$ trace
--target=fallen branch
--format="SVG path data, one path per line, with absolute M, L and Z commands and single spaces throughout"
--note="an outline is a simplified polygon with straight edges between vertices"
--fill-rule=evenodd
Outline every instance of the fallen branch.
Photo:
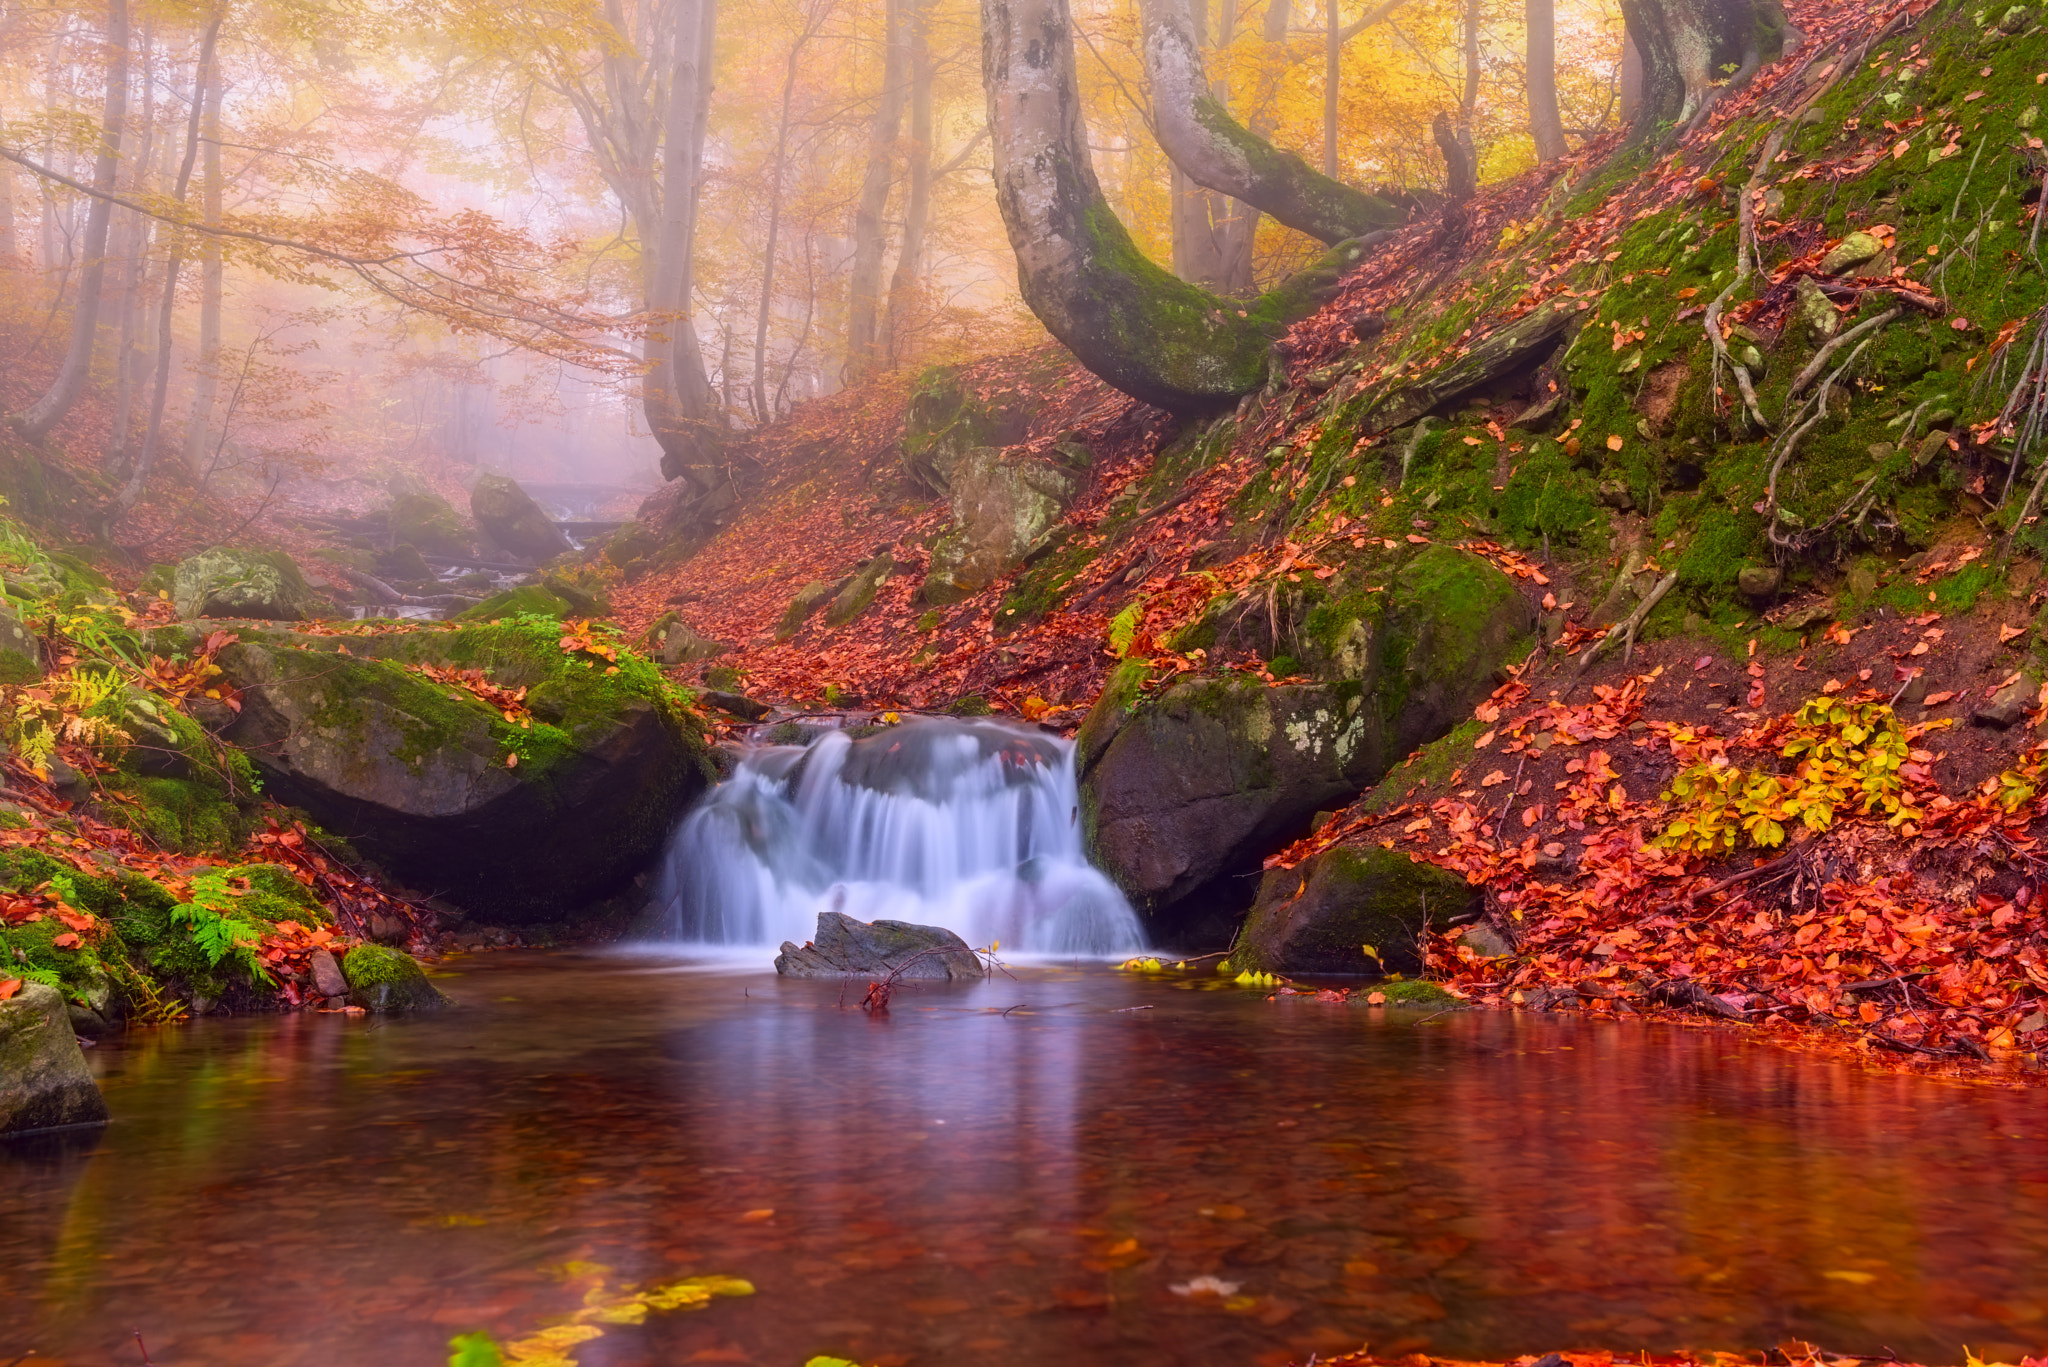
M 1677 582 L 1678 572 L 1674 569 L 1656 584 L 1628 618 L 1588 648 L 1574 677 L 1574 682 L 1588 671 L 1605 646 L 1619 638 L 1624 641 L 1624 662 L 1631 658 L 1636 633 L 1649 614 Z
M 1776 130 L 1769 137 L 1740 195 L 1736 271 L 1729 283 L 1706 309 L 1702 327 L 1714 353 L 1716 372 L 1723 363 L 1732 370 L 1748 412 L 1760 430 L 1769 431 L 1771 426 L 1763 417 L 1748 370 L 1729 353 L 1721 329 L 1723 310 L 1750 275 L 1756 194 L 1761 190 L 1765 168 L 1772 164 L 1782 146 L 1783 130 Z
M 1825 369 L 1828 362 L 1840 349 L 1866 334 L 1874 332 L 1901 315 L 1901 309 L 1894 307 L 1861 323 L 1826 342 L 1795 378 L 1788 392 L 1787 404 L 1789 412 L 1791 399 L 1802 393 Z

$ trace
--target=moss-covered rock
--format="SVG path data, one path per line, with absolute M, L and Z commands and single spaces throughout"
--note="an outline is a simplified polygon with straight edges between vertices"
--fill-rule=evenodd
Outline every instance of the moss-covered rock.
M 349 988 L 352 1003 L 376 1014 L 437 1010 L 450 1004 L 448 998 L 432 985 L 420 964 L 404 951 L 368 943 L 353 946 L 342 959 L 341 967 Z
M 523 615 L 536 615 L 559 620 L 574 615 L 574 607 L 566 600 L 538 585 L 522 585 L 495 594 L 457 615 L 455 620 L 474 622 L 495 622 L 505 618 Z
M 804 584 L 793 597 L 777 626 L 776 639 L 780 643 L 793 639 L 810 617 L 826 604 L 833 601 L 847 581 L 837 583 L 815 580 Z
M 1022 440 L 1028 428 L 1033 399 L 1031 385 L 1005 386 L 994 398 L 982 399 L 968 390 L 963 367 L 945 366 L 928 369 L 919 378 L 907 406 L 902 446 L 906 468 L 914 479 L 939 495 L 951 494 L 954 469 L 961 458 L 974 448 L 1006 446 Z
M 555 920 L 617 891 L 656 856 L 678 811 L 711 773 L 704 745 L 675 691 L 649 661 L 622 651 L 617 662 L 560 649 L 558 626 L 541 618 L 523 617 L 465 628 L 350 637 L 346 656 L 320 637 L 232 645 L 218 657 L 231 680 L 244 691 L 244 708 L 225 735 L 252 756 L 274 794 L 302 808 L 406 882 L 497 921 Z M 481 669 L 500 686 L 528 688 L 534 716 L 519 725 L 475 696 L 405 669 L 408 662 Z
M 1473 910 L 1481 894 L 1458 874 L 1410 859 L 1404 852 L 1338 847 L 1320 853 L 1294 869 L 1273 869 L 1261 880 L 1258 895 L 1230 955 L 1233 966 L 1282 974 L 1382 974 L 1390 971 L 1415 972 L 1421 968 L 1420 933 L 1425 925 L 1441 928 L 1454 916 Z
M 886 583 L 895 568 L 894 556 L 886 550 L 865 564 L 834 598 L 825 611 L 825 622 L 832 627 L 843 626 L 857 619 L 872 603 L 882 584 Z
M 1387 593 L 1336 596 L 1309 614 L 1302 632 L 1328 682 L 1268 687 L 1249 675 L 1185 679 L 1149 701 L 1136 687 L 1143 671 L 1131 665 L 1115 674 L 1078 732 L 1083 803 L 1094 855 L 1164 938 L 1178 942 L 1217 937 L 1249 897 L 1260 861 L 1277 846 L 1304 833 L 1312 813 L 1343 804 L 1375 783 L 1397 759 L 1455 726 L 1493 687 L 1496 670 L 1527 651 L 1534 615 L 1506 576 L 1479 557 L 1434 546 L 1402 567 Z
M 0 1003 L 0 1136 L 102 1123 L 108 1119 L 107 1109 L 74 1035 L 62 997 L 55 989 L 40 983 L 25 983 L 16 995 Z
M 926 601 L 941 605 L 956 603 L 990 585 L 1048 546 L 1051 535 L 1082 486 L 1083 480 L 1067 466 L 1012 450 L 978 446 L 962 454 L 951 472 L 953 528 L 934 546 L 923 592 Z
M 296 564 L 282 552 L 214 548 L 186 559 L 177 566 L 172 593 L 174 606 L 181 618 L 222 617 L 285 621 L 299 620 L 312 615 L 317 601 Z
M 40 645 L 14 613 L 0 609 L 0 684 L 21 684 L 37 682 L 42 676 Z
M 444 556 L 458 556 L 474 552 L 474 537 L 468 523 L 450 503 L 429 491 L 416 489 L 395 495 L 388 513 L 388 525 L 393 545 L 411 545 L 416 552 Z
M 506 476 L 487 474 L 480 478 L 470 494 L 471 511 L 480 532 L 502 551 L 540 564 L 573 549 L 562 531 L 517 483 Z

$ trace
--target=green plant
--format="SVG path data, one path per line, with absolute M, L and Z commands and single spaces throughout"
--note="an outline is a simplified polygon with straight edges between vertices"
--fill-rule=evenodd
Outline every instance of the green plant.
M 1733 853 L 1745 836 L 1755 846 L 1773 848 L 1785 842 L 1788 826 L 1797 823 L 1816 833 L 1830 828 L 1839 812 L 1851 808 L 1861 814 L 1881 816 L 1891 827 L 1924 818 L 1906 791 L 1900 769 L 1912 755 L 1911 739 L 1887 703 L 1850 703 L 1825 696 L 1810 700 L 1795 714 L 1783 736 L 1779 755 L 1799 762 L 1791 775 L 1733 766 L 1724 757 L 1692 766 L 1676 776 L 1662 798 L 1679 805 L 1681 812 L 1658 837 L 1658 843 L 1694 854 Z
M 214 968 L 231 961 L 260 986 L 271 983 L 256 952 L 262 936 L 262 929 L 236 916 L 242 892 L 230 887 L 228 874 L 215 868 L 195 874 L 190 883 L 190 901 L 174 907 L 169 914 L 172 922 L 186 927 L 192 940 Z
M 1142 603 L 1133 603 L 1118 613 L 1109 624 L 1108 635 L 1110 649 L 1116 658 L 1122 659 L 1127 656 L 1135 640 L 1143 614 Z

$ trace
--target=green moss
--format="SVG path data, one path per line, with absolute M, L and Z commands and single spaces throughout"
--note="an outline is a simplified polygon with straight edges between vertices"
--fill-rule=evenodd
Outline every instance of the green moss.
M 523 585 L 496 594 L 457 615 L 455 620 L 470 622 L 494 622 L 505 618 L 524 614 L 540 616 L 558 620 L 575 615 L 576 610 L 568 601 L 537 585 Z
M 1380 783 L 1363 798 L 1360 805 L 1366 812 L 1379 813 L 1407 799 L 1411 793 L 1427 796 L 1445 787 L 1452 773 L 1474 762 L 1473 742 L 1488 729 L 1485 723 L 1472 719 L 1462 723 L 1445 736 L 1423 747 L 1407 762 L 1392 769 Z
M 402 951 L 374 944 L 359 944 L 350 948 L 342 960 L 341 967 L 351 990 L 351 1000 L 371 1011 L 382 1013 L 435 1009 L 448 1004 L 446 998 L 430 983 L 418 962 Z
M 246 837 L 250 820 L 219 786 L 202 780 L 130 776 L 119 780 L 106 807 L 109 816 L 171 851 L 185 854 L 224 853 L 238 847 Z
M 1354 1002 L 1363 1004 L 1371 993 L 1379 993 L 1388 1005 L 1427 1006 L 1440 1007 L 1457 1005 L 1462 1001 L 1439 984 L 1419 979 L 1391 978 L 1374 985 L 1366 995 L 1353 998 Z

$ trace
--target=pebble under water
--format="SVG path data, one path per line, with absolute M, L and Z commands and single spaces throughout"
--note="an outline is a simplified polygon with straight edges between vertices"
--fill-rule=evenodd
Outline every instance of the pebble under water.
M 1840 1350 L 1938 1362 L 2038 1351 L 2048 1339 L 2048 1124 L 2042 1095 L 1871 1074 L 1710 1030 L 1512 1014 L 1393 1012 L 1120 974 L 1101 966 L 1023 969 L 976 986 L 904 985 L 883 1017 L 842 1004 L 839 985 L 676 961 L 522 952 L 469 959 L 439 980 L 460 1007 L 433 1018 L 368 1022 L 330 1014 L 205 1021 L 131 1034 L 90 1051 L 115 1119 L 102 1134 L 0 1147 L 0 1361 L 132 1363 L 137 1329 L 156 1364 L 443 1364 L 451 1336 L 480 1329 L 513 1340 L 575 1310 L 594 1276 L 627 1287 L 714 1272 L 751 1280 L 758 1294 L 615 1327 L 573 1351 L 583 1367 L 723 1362 L 795 1367 L 823 1352 L 870 1364 L 1271 1364 L 1358 1347 L 1494 1358 L 1561 1347 L 1757 1349 L 1794 1335 Z

